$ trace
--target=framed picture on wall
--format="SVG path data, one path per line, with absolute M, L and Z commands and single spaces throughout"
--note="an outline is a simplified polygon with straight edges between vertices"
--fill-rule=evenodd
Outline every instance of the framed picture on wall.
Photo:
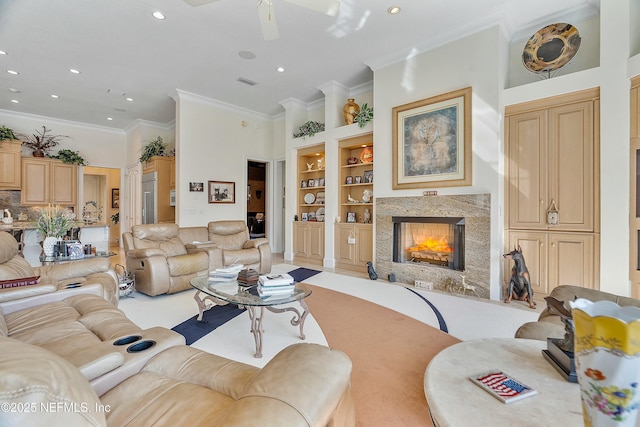
M 392 167 L 393 189 L 423 188 L 465 186 L 472 184 L 472 145 L 471 109 L 472 87 L 461 89 L 392 108 Z
M 235 203 L 235 182 L 213 181 L 208 181 L 208 203 Z
M 192 192 L 203 192 L 204 186 L 205 185 L 201 182 L 190 182 L 189 185 L 189 191 Z
M 118 208 L 120 207 L 119 204 L 120 199 L 119 194 L 119 188 L 112 188 L 112 198 L 111 200 L 112 208 Z

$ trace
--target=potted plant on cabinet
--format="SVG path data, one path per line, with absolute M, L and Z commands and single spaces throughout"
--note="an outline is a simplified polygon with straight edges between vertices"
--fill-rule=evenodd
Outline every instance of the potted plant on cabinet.
M 13 130 L 5 126 L 0 126 L 0 141 L 3 140 L 15 140 L 16 138 L 14 133 Z
M 57 146 L 60 142 L 60 138 L 68 138 L 68 136 L 62 135 L 46 135 L 51 130 L 42 125 L 43 131 L 41 132 L 37 131 L 33 135 L 20 134 L 19 136 L 24 139 L 22 144 L 33 150 L 33 157 L 45 157 L 53 147 Z
M 141 157 L 139 158 L 139 162 L 142 163 L 149 161 L 152 157 L 157 156 L 161 156 L 165 154 L 165 151 L 168 144 L 163 142 L 162 137 L 158 136 L 155 140 L 151 141 L 143 147 Z
M 48 207 L 41 210 L 36 226 L 44 236 L 43 249 L 45 256 L 53 256 L 55 244 L 73 227 L 74 215 L 66 209 L 60 206 L 55 206 L 49 205 Z

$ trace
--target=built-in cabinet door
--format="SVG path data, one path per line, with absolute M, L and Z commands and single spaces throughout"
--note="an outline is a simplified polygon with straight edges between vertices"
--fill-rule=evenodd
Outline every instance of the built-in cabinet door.
M 562 106 L 549 109 L 548 164 L 548 199 L 544 208 L 546 213 L 554 200 L 559 214 L 559 224 L 552 228 L 567 231 L 594 231 L 594 158 L 593 101 L 587 101 Z
M 357 225 L 358 232 L 357 233 L 357 239 L 356 258 L 355 262 L 357 266 L 361 266 L 366 270 L 366 262 L 375 260 L 372 258 L 376 255 L 373 252 L 373 225 L 369 224 Z
M 0 140 L 0 190 L 19 190 L 21 185 L 21 141 L 7 140 Z
M 590 234 L 576 233 L 549 233 L 549 240 L 548 256 L 549 264 L 549 278 L 548 291 L 550 292 L 556 287 L 562 285 L 573 285 L 588 288 L 597 289 L 599 288 L 597 280 L 594 276 L 594 252 L 595 246 L 594 242 L 595 236 Z
M 509 137 L 505 162 L 509 172 L 508 178 L 509 212 L 509 227 L 523 229 L 546 229 L 547 179 L 546 169 L 547 155 L 547 112 L 542 110 L 518 114 L 508 118 L 508 133 Z
M 21 205 L 43 205 L 49 203 L 50 198 L 49 193 L 50 188 L 49 184 L 50 168 L 50 163 L 36 159 L 22 158 L 22 180 Z
M 310 231 L 309 238 L 309 257 L 317 260 L 322 261 L 324 254 L 324 225 L 321 223 L 309 223 L 309 230 Z
M 295 222 L 293 228 L 294 257 L 308 257 L 307 249 L 309 240 L 309 228 L 304 224 L 300 222 Z
M 77 166 L 68 164 L 52 163 L 51 168 L 50 189 L 51 203 L 61 205 L 75 205 L 77 202 L 77 183 L 78 173 Z
M 336 262 L 342 264 L 353 264 L 355 257 L 355 234 L 354 225 L 342 223 L 336 225 L 335 229 L 336 237 L 336 255 Z M 350 238 L 353 238 L 353 243 L 350 243 Z
M 509 247 L 505 252 L 509 252 L 515 248 L 521 247 L 525 262 L 525 264 L 529 272 L 532 287 L 534 294 L 549 294 L 547 275 L 547 233 L 543 232 L 529 231 L 511 231 L 509 234 Z M 514 262 L 503 258 L 504 262 L 504 268 L 505 288 L 508 286 L 512 273 Z

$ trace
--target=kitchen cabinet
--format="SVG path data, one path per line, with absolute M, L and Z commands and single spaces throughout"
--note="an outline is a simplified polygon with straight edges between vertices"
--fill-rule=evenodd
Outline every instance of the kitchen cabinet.
M 0 140 L 0 190 L 20 190 L 21 182 L 21 150 L 22 142 L 18 140 Z
M 156 173 L 157 186 L 156 191 L 157 202 L 156 223 L 170 223 L 175 222 L 175 206 L 171 206 L 170 195 L 170 191 L 175 188 L 175 157 L 154 156 L 148 161 L 143 163 L 143 174 Z
M 21 191 L 21 205 L 28 206 L 39 206 L 47 204 L 52 204 L 64 206 L 76 206 L 78 198 L 78 166 L 74 164 L 67 164 L 55 159 L 30 157 L 23 157 L 21 163 L 21 174 L 22 186 Z
M 299 221 L 295 221 L 293 226 L 294 248 L 294 262 L 304 262 L 322 265 L 324 254 L 324 223 L 320 222 Z

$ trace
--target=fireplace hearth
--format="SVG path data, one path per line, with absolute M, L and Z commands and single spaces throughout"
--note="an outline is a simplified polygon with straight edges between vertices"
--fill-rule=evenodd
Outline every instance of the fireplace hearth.
M 400 263 L 421 263 L 439 266 L 459 271 L 464 271 L 464 253 L 465 219 L 461 217 L 394 217 L 392 218 L 393 226 L 393 261 Z

